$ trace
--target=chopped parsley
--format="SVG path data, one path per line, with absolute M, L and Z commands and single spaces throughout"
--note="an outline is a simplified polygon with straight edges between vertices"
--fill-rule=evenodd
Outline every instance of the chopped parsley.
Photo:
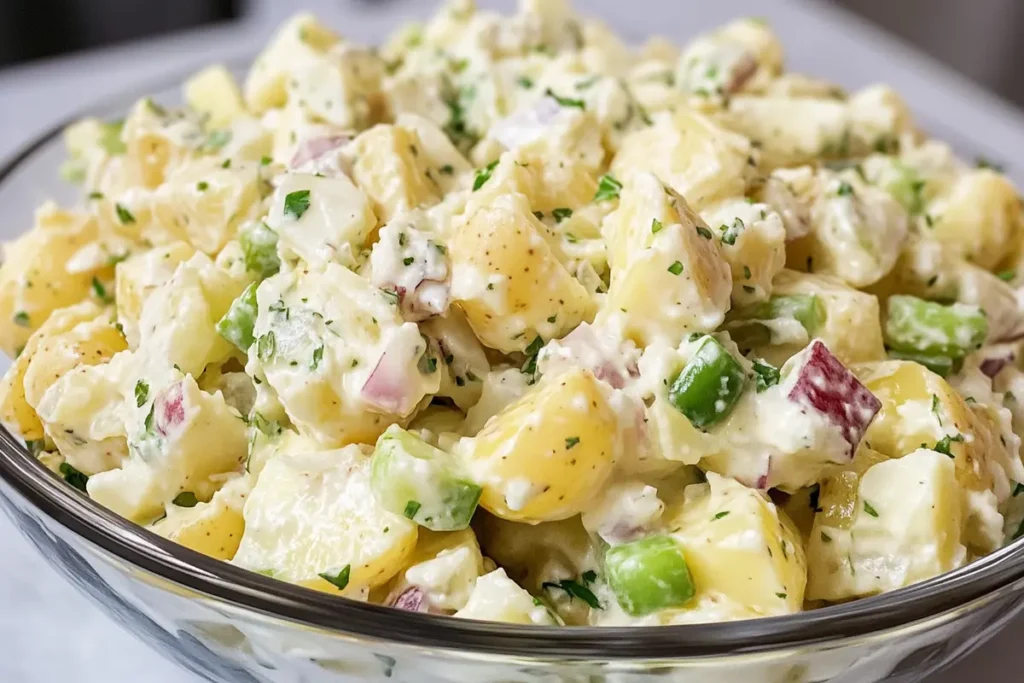
M 499 160 L 495 160 L 489 164 L 484 168 L 477 171 L 472 188 L 474 192 L 480 189 L 490 178 L 495 168 L 497 167 Z
M 422 506 L 420 502 L 413 500 L 409 500 L 404 510 L 404 516 L 409 519 L 414 519 L 415 516 L 421 508 Z
M 141 407 L 148 401 L 149 393 L 149 384 L 144 380 L 139 380 L 135 386 L 134 391 L 137 407 Z
M 439 168 L 440 173 L 450 176 L 454 174 L 454 167 L 450 164 L 445 164 Z
M 961 434 L 957 434 L 955 435 L 946 435 L 939 441 L 935 445 L 932 450 L 952 458 L 954 457 L 951 451 L 951 444 L 954 442 L 963 442 L 965 437 Z
M 676 276 L 680 275 L 683 271 L 683 265 L 680 261 L 676 261 L 667 268 L 668 272 Z
M 619 181 L 609 174 L 604 174 L 599 180 L 598 188 L 594 197 L 594 201 L 601 201 L 619 198 L 622 185 Z
M 559 589 L 565 592 L 572 598 L 577 598 L 583 601 L 594 609 L 603 609 L 596 595 L 586 586 L 576 581 L 569 579 L 564 579 L 557 582 L 544 582 L 541 588 L 548 589 Z
M 744 265 L 743 268 L 744 278 L 748 280 L 751 279 L 752 274 L 750 269 L 749 266 Z
M 312 358 L 310 364 L 310 370 L 314 371 L 318 369 L 322 361 L 324 352 L 324 346 L 321 344 L 314 349 L 312 354 Z
M 75 468 L 67 462 L 62 462 L 59 467 L 59 471 L 64 480 L 73 487 L 83 492 L 87 492 L 87 484 L 89 477 Z
M 705 239 L 709 240 L 713 240 L 713 235 L 710 230 L 702 226 L 696 226 L 696 230 L 699 235 Z
M 205 192 L 209 187 L 209 183 L 206 181 L 199 181 L 196 186 L 197 192 Z
M 713 520 L 711 521 L 716 521 L 722 519 L 730 514 L 730 511 L 726 510 L 727 511 L 722 511 L 714 515 Z
M 652 234 L 656 234 L 661 231 L 664 227 L 662 223 L 656 218 L 652 219 L 652 224 L 651 228 Z
M 842 181 L 837 190 L 837 196 L 849 196 L 854 194 L 854 189 L 848 182 Z
M 104 199 L 104 194 L 101 192 L 95 191 L 88 194 L 88 199 L 93 200 L 100 200 Z
M 526 76 L 520 76 L 517 80 L 518 85 L 524 88 L 528 89 L 532 88 L 534 84 L 533 80 Z
M 13 322 L 17 325 L 23 327 L 30 327 L 30 318 L 28 313 L 24 311 L 17 311 L 13 316 Z
M 339 571 L 333 574 L 329 572 L 318 573 L 319 576 L 333 585 L 340 590 L 344 590 L 348 585 L 350 580 L 351 566 L 350 564 L 344 567 Z
M 976 167 L 980 169 L 989 169 L 1000 173 L 1004 172 L 1004 168 L 1002 164 L 997 163 L 982 156 L 976 158 Z
M 597 573 L 593 570 L 587 570 L 580 576 L 586 584 L 590 584 L 595 582 L 597 578 Z
M 580 437 L 575 436 L 565 438 L 565 447 L 567 451 L 571 449 L 580 443 Z
M 269 156 L 263 155 L 260 160 L 260 165 L 263 166 L 267 166 L 273 163 L 273 159 Z
M 775 593 L 776 596 L 777 597 L 784 600 L 787 599 L 787 594 L 782 592 L 779 592 Z
M 832 541 L 832 537 L 825 532 L 823 530 L 820 534 L 820 535 L 822 542 L 827 543 L 831 543 Z
M 557 224 L 564 220 L 571 217 L 573 214 L 573 210 L 569 208 L 556 208 L 552 210 L 552 214 L 556 221 Z
M 115 209 L 119 222 L 124 225 L 133 224 L 137 222 L 134 216 L 126 207 L 119 203 L 115 203 Z
M 545 95 L 557 101 L 560 106 L 565 107 L 577 108 L 583 110 L 586 108 L 584 100 L 559 96 L 549 88 L 545 90 Z
M 176 506 L 186 508 L 194 508 L 199 502 L 196 496 L 193 492 L 185 491 L 178 494 L 171 502 Z
M 91 286 L 92 292 L 99 301 L 105 304 L 113 303 L 114 299 L 108 293 L 105 286 L 103 284 L 95 275 L 92 279 Z
M 869 515 L 875 518 L 879 518 L 879 514 L 867 501 L 863 501 L 863 507 L 865 512 Z
M 260 336 L 257 340 L 257 357 L 262 362 L 268 362 L 274 355 L 276 351 L 276 338 L 273 331 L 269 331 L 264 335 Z
M 288 193 L 285 198 L 283 211 L 285 216 L 288 216 L 295 220 L 299 220 L 309 208 L 310 204 L 310 190 L 300 190 L 294 192 Z
M 396 305 L 399 303 L 399 296 L 396 290 L 386 289 L 380 289 L 381 293 L 388 299 L 389 303 Z
M 737 217 L 734 221 L 731 226 L 722 225 L 719 229 L 723 233 L 721 237 L 721 243 L 728 245 L 734 245 L 738 236 L 743 230 L 745 225 L 741 219 Z
M 1008 282 L 1013 280 L 1016 276 L 1016 272 L 1012 270 L 1006 270 L 1000 272 L 996 274 L 1001 280 Z
M 779 383 L 781 377 L 780 370 L 767 363 L 754 359 L 752 362 L 752 366 L 755 376 L 756 388 L 756 392 L 760 393 L 773 386 Z
M 409 257 L 403 258 L 403 265 L 408 266 L 412 264 L 415 260 L 414 257 Z

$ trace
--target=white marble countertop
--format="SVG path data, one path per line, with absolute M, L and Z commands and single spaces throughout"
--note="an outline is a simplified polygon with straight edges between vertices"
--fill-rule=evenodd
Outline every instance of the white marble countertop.
M 1024 117 L 1020 112 L 861 21 L 828 7 L 799 0 L 723 0 L 713 3 L 666 3 L 655 0 L 634 0 L 628 4 L 610 0 L 577 0 L 577 6 L 608 20 L 628 39 L 637 40 L 654 30 L 677 40 L 732 17 L 750 14 L 768 18 L 781 34 L 792 66 L 854 88 L 883 78 L 902 93 L 926 127 L 955 143 L 965 155 L 982 155 L 1006 163 L 1024 156 Z M 365 4 L 322 0 L 254 0 L 254 12 L 243 24 L 214 28 L 57 59 L 0 72 L 0 158 L 7 158 L 28 140 L 84 106 L 120 92 L 130 91 L 202 64 L 256 51 L 276 23 L 300 5 L 317 11 L 348 35 L 370 43 L 380 38 L 398 17 L 426 16 L 434 3 L 416 0 L 392 1 L 376 12 Z M 59 577 L 17 532 L 7 518 L 0 514 L 0 644 L 0 681 L 15 683 L 99 683 L 193 683 L 196 679 L 170 664 L 116 626 Z M 1020 680 L 1015 649 L 1024 637 L 1024 621 L 1020 621 L 950 671 L 929 679 L 926 683 L 955 683 L 972 678 L 990 683 L 1009 683 Z M 0 234 L 4 240 L 28 226 L 3 225 Z M 1022 168 L 1011 165 L 1008 170 L 1023 187 Z

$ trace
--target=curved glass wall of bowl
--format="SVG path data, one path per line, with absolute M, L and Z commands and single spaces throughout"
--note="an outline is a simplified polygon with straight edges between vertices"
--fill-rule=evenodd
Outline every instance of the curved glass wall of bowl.
M 187 668 L 213 681 L 406 681 L 410 683 L 489 682 L 647 683 L 656 681 L 774 683 L 917 681 L 976 648 L 1024 608 L 1024 539 L 965 568 L 897 592 L 791 616 L 732 623 L 652 628 L 550 629 L 464 621 L 387 609 L 280 583 L 189 551 L 115 516 L 67 486 L 38 464 L 6 430 L 0 430 L 0 500 L 19 528 L 60 572 L 124 627 Z M 65 157 L 59 127 L 32 144 L 0 173 L 0 202 L 12 232 L 28 225 L 35 207 L 47 198 L 66 203 L 76 200 L 75 189 L 59 180 L 57 170 Z M 135 96 L 118 99 L 89 114 L 118 119 Z M 180 100 L 177 85 L 150 93 L 159 103 L 172 104 Z

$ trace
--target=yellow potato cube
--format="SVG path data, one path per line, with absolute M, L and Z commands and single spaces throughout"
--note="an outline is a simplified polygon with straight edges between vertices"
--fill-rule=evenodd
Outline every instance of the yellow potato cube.
M 471 204 L 462 223 L 448 247 L 452 271 L 451 297 L 464 311 L 471 327 L 485 345 L 505 352 L 524 351 L 538 336 L 544 339 L 559 338 L 592 316 L 593 304 L 587 292 L 557 259 L 542 235 L 544 228 L 532 214 L 527 199 L 523 195 L 503 194 L 484 202 Z
M 240 90 L 233 76 L 223 65 L 218 64 L 206 68 L 190 77 L 184 85 L 184 99 L 188 106 L 207 117 L 207 125 L 214 129 L 224 128 L 231 124 L 233 120 L 245 113 L 245 107 Z
M 415 131 L 397 126 L 384 124 L 375 126 L 359 135 L 346 149 L 346 156 L 352 160 L 352 177 L 371 200 L 374 212 L 385 224 L 401 211 L 434 204 L 439 201 L 440 187 L 432 169 L 428 166 L 429 160 L 418 135 Z
M 406 609 L 418 604 L 420 610 L 450 613 L 462 608 L 467 604 L 478 577 L 485 573 L 485 562 L 473 530 L 468 529 L 452 532 L 436 532 L 420 527 L 415 549 L 401 570 L 387 583 L 370 592 L 370 602 L 399 606 Z
M 503 569 L 498 569 L 478 578 L 468 603 L 453 616 L 457 618 L 532 625 L 555 625 L 555 620 L 547 608 L 540 604 L 525 590 L 509 579 Z
M 368 196 L 346 176 L 324 177 L 303 173 L 290 173 L 283 177 L 271 200 L 266 223 L 279 234 L 278 252 L 286 259 L 300 258 L 311 266 L 320 267 L 332 261 L 348 267 L 356 267 L 358 255 L 366 245 L 377 222 Z M 296 214 L 294 200 L 301 206 L 304 202 L 307 208 Z
M 227 561 L 235 555 L 245 528 L 243 509 L 246 498 L 254 483 L 248 477 L 243 476 L 234 479 L 214 494 L 210 502 L 199 502 L 194 507 L 188 508 L 171 505 L 165 518 L 153 524 L 151 530 L 155 533 L 186 547 L 214 558 Z
M 3 263 L 0 267 L 0 320 L 6 321 L 0 328 L 0 347 L 12 359 L 24 348 L 31 334 L 42 325 L 54 310 L 75 304 L 89 296 L 92 280 L 92 272 L 70 272 L 68 263 L 78 250 L 96 239 L 97 231 L 96 223 L 87 215 L 60 209 L 52 203 L 46 203 L 37 210 L 33 229 L 4 245 Z
M 980 266 L 990 270 L 995 269 L 1006 257 L 1007 252 L 1022 236 L 1022 210 L 1016 188 L 1005 176 L 990 169 L 976 169 L 961 176 L 948 192 L 929 204 L 927 211 L 932 218 L 934 236 L 955 253 Z
M 266 573 L 278 579 L 326 591 L 354 595 L 384 584 L 402 568 L 417 546 L 417 525 L 381 508 L 373 497 L 369 480 L 370 460 L 357 445 L 339 450 L 276 457 L 266 464 L 244 506 L 245 531 L 232 563 L 251 570 Z M 334 585 L 323 577 L 324 573 L 338 581 Z
M 941 450 L 949 453 L 955 465 L 956 478 L 962 497 L 963 522 L 962 541 L 973 553 L 984 554 L 993 551 L 1002 543 L 1001 522 L 995 522 L 991 513 L 999 501 L 1008 497 L 1011 487 L 1008 474 L 1012 465 L 1012 456 L 1000 439 L 997 426 L 980 411 L 976 411 L 943 379 L 917 363 L 906 361 L 888 361 L 858 366 L 856 371 L 861 380 L 882 403 L 882 408 L 865 435 L 865 443 L 871 448 L 893 458 L 898 458 L 921 447 Z
M 623 140 L 620 150 L 612 162 L 611 171 L 624 184 L 632 174 L 643 171 L 651 172 L 684 197 L 696 210 L 700 210 L 717 200 L 744 195 L 748 179 L 756 169 L 755 153 L 747 138 L 725 130 L 701 114 L 682 108 L 670 114 L 656 114 L 654 124 L 630 134 Z
M 178 240 L 184 241 L 208 255 L 215 256 L 237 233 L 242 224 L 263 214 L 260 176 L 254 167 L 224 168 L 218 160 L 208 157 L 179 165 L 168 173 L 164 183 L 154 193 L 152 201 L 152 213 L 155 226 L 161 228 Z
M 341 39 L 336 34 L 325 27 L 310 13 L 301 13 L 291 18 L 280 28 L 270 44 L 253 63 L 244 85 L 245 102 L 253 113 L 260 114 L 269 109 L 283 106 L 287 99 L 287 78 L 297 69 L 320 58 Z
M 608 295 L 598 319 L 621 325 L 624 335 L 643 347 L 659 339 L 671 345 L 678 344 L 686 334 L 695 331 L 712 331 L 721 324 L 730 305 L 732 278 L 729 264 L 723 259 L 720 244 L 703 220 L 691 210 L 684 199 L 675 193 L 668 194 L 669 209 L 660 198 L 668 192 L 655 177 L 649 174 L 639 174 L 624 188 L 625 202 L 609 219 L 605 229 L 612 247 L 609 251 L 612 273 Z M 644 207 L 644 202 L 628 197 L 633 192 L 656 199 L 654 216 L 642 209 L 629 213 L 634 206 Z M 658 212 L 671 222 L 660 221 Z
M 85 301 L 76 305 L 56 311 L 32 334 L 21 353 L 17 357 L 0 382 L 0 421 L 14 428 L 27 440 L 38 440 L 43 438 L 43 428 L 35 411 L 36 399 L 31 404 L 26 400 L 25 377 L 31 362 L 37 351 L 46 346 L 51 339 L 60 337 L 70 332 L 82 323 L 93 321 L 102 314 L 102 310 L 95 302 Z
M 682 504 L 666 511 L 663 517 L 665 528 L 682 546 L 698 595 L 716 593 L 762 616 L 792 613 L 802 610 L 806 577 L 806 562 L 799 533 L 791 522 L 763 493 L 747 487 L 732 479 L 707 472 L 708 483 L 687 486 Z
M 169 281 L 180 264 L 190 259 L 197 251 L 187 242 L 175 242 L 135 254 L 115 267 L 115 291 L 118 322 L 122 325 L 126 336 L 135 347 L 138 342 L 138 321 L 149 295 Z
M 844 600 L 894 590 L 957 568 L 966 561 L 966 552 L 961 542 L 961 500 L 953 462 L 946 455 L 921 448 L 900 458 L 874 464 L 864 474 L 852 497 L 856 505 L 848 525 L 838 526 L 829 522 L 826 511 L 818 514 L 809 541 L 807 552 L 809 576 L 806 596 L 812 600 Z
M 462 441 L 460 449 L 474 480 L 483 487 L 481 505 L 494 514 L 505 519 L 535 523 L 565 519 L 581 512 L 608 477 L 617 456 L 617 428 L 616 419 L 600 384 L 588 370 L 574 370 L 539 384 L 523 397 L 491 419 L 476 437 Z

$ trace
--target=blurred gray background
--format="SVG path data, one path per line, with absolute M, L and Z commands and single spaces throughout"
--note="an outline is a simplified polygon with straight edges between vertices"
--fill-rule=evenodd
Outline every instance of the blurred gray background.
M 241 22 L 276 0 L 182 0 L 164 1 L 114 0 L 0 0 L 0 68 L 41 58 L 223 22 Z M 1024 55 L 1024 3 L 1020 0 L 816 0 L 820 2 L 840 4 L 890 32 L 897 35 L 976 82 L 1018 105 L 1024 105 L 1024 78 L 1016 73 L 1016 66 Z M 391 0 L 333 0 L 340 11 L 347 6 L 369 7 L 396 4 Z M 576 7 L 585 11 L 592 2 L 577 0 Z M 40 21 L 40 17 L 57 17 L 59 21 Z M 685 0 L 664 0 L 666 6 Z M 422 5 L 434 5 L 436 0 L 423 0 Z

